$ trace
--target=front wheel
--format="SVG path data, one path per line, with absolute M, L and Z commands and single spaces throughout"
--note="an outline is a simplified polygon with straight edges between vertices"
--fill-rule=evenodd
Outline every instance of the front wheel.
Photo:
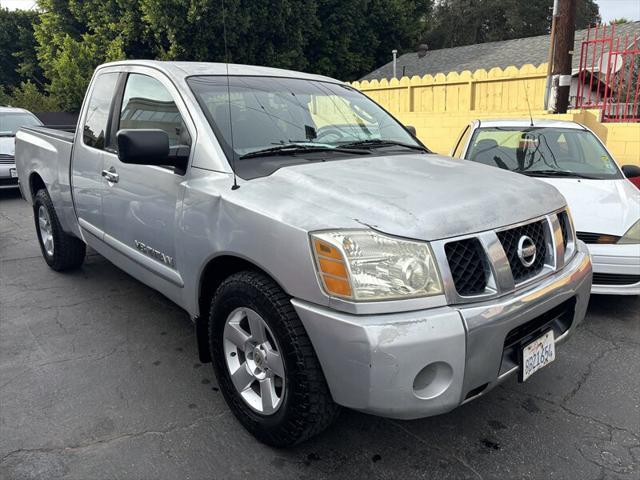
M 333 401 L 311 343 L 288 297 L 273 280 L 260 273 L 247 271 L 232 275 L 220 285 L 211 303 L 209 319 L 209 338 L 214 369 L 222 392 L 231 410 L 246 429 L 264 443 L 279 447 L 292 446 L 305 440 L 327 428 L 337 416 L 339 408 Z
M 47 190 L 41 189 L 35 194 L 33 207 L 36 230 L 42 254 L 46 262 L 53 270 L 60 271 L 68 270 L 80 267 L 84 260 L 86 252 L 86 246 L 83 241 L 64 232 L 60 223 Z

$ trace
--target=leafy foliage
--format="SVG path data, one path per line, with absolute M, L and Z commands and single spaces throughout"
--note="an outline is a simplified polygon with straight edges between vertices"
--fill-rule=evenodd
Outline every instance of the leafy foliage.
M 426 37 L 427 42 L 433 49 L 541 35 L 548 34 L 551 23 L 553 0 L 440 0 L 435 7 L 433 16 L 434 22 Z M 599 9 L 594 0 L 577 1 L 576 28 L 581 29 L 600 21 Z
M 20 82 L 29 79 L 41 83 L 42 75 L 36 60 L 36 41 L 33 34 L 33 25 L 38 22 L 38 15 L 31 11 L 11 11 L 0 7 L 0 85 L 16 85 Z
M 315 72 L 347 80 L 354 80 L 389 60 L 394 47 L 401 55 L 426 40 L 431 49 L 548 33 L 552 0 L 355 0 L 78 0 L 38 0 L 38 13 L 0 9 L 0 82 L 10 94 L 26 104 L 56 106 L 67 111 L 77 111 L 81 104 L 86 87 L 96 66 L 104 62 L 127 58 L 155 58 L 167 60 L 217 61 L 263 65 Z M 598 20 L 598 8 L 593 0 L 579 1 L 577 26 L 581 27 Z M 227 56 L 225 50 L 223 16 L 226 20 Z
M 46 95 L 40 91 L 34 83 L 30 81 L 20 83 L 20 85 L 13 89 L 11 97 L 6 99 L 6 103 L 14 107 L 24 108 L 34 112 L 59 111 L 60 107 L 54 97 Z M 2 95 L 0 91 L 0 104 L 2 104 Z

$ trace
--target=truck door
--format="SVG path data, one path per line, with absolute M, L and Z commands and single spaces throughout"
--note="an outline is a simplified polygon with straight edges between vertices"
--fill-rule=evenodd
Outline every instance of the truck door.
M 119 73 L 100 73 L 94 80 L 84 112 L 78 125 L 73 150 L 71 177 L 74 205 L 80 224 L 85 234 L 85 238 L 89 244 L 94 244 L 95 238 L 102 239 L 103 222 L 102 209 L 102 203 L 105 184 L 102 175 L 105 149 L 110 141 L 109 135 L 110 129 L 110 112 L 118 80 Z
M 120 162 L 116 152 L 106 151 L 104 169 L 110 174 L 103 179 L 106 183 L 103 205 L 105 232 L 105 242 L 131 260 L 172 283 L 181 286 L 181 278 L 177 271 L 176 248 L 176 237 L 178 210 L 184 191 L 184 172 L 177 172 L 171 167 L 127 164 Z M 176 102 L 178 95 L 173 85 L 161 75 L 150 69 L 149 74 L 128 73 L 119 101 L 114 105 L 112 133 L 122 129 L 162 129 L 168 134 L 170 146 L 176 149 L 179 145 L 190 148 L 191 137 Z

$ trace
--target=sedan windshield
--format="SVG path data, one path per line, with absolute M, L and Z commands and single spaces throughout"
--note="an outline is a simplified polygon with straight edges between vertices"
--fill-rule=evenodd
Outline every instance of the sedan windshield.
M 43 124 L 32 114 L 20 112 L 21 113 L 0 113 L 0 134 L 14 136 L 20 127 L 39 126 Z
M 335 83 L 287 78 L 238 76 L 210 76 L 189 77 L 188 82 L 229 159 L 235 160 L 237 173 L 245 178 L 266 175 L 282 166 L 312 161 L 334 160 L 367 154 L 372 150 L 383 149 L 387 151 L 410 153 L 425 149 L 400 123 L 367 97 L 349 86 Z M 257 168 L 262 172 L 248 172 Z
M 542 127 L 513 128 L 508 127 L 497 127 L 493 128 L 480 128 L 475 131 L 465 158 L 470 160 L 532 176 L 543 177 L 560 177 L 596 179 L 618 179 L 623 177 L 614 161 L 592 132 L 587 130 L 577 129 Z

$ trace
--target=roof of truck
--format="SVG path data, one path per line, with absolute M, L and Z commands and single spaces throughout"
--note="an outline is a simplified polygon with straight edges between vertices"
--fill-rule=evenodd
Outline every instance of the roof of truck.
M 226 75 L 228 70 L 229 75 L 295 78 L 310 80 L 325 81 L 336 83 L 345 83 L 329 77 L 302 72 L 261 66 L 253 65 L 231 64 L 220 63 L 204 62 L 161 61 L 153 60 L 125 60 L 101 65 L 99 68 L 123 65 L 128 66 L 144 66 L 160 70 L 170 76 L 181 78 L 198 75 Z
M 486 127 L 531 127 L 531 120 L 527 118 L 519 118 L 517 119 L 491 119 L 487 120 L 483 119 L 478 119 L 481 128 Z M 562 128 L 579 129 L 584 130 L 585 128 L 578 123 L 572 121 L 568 121 L 544 119 L 539 119 L 533 118 L 533 127 Z

